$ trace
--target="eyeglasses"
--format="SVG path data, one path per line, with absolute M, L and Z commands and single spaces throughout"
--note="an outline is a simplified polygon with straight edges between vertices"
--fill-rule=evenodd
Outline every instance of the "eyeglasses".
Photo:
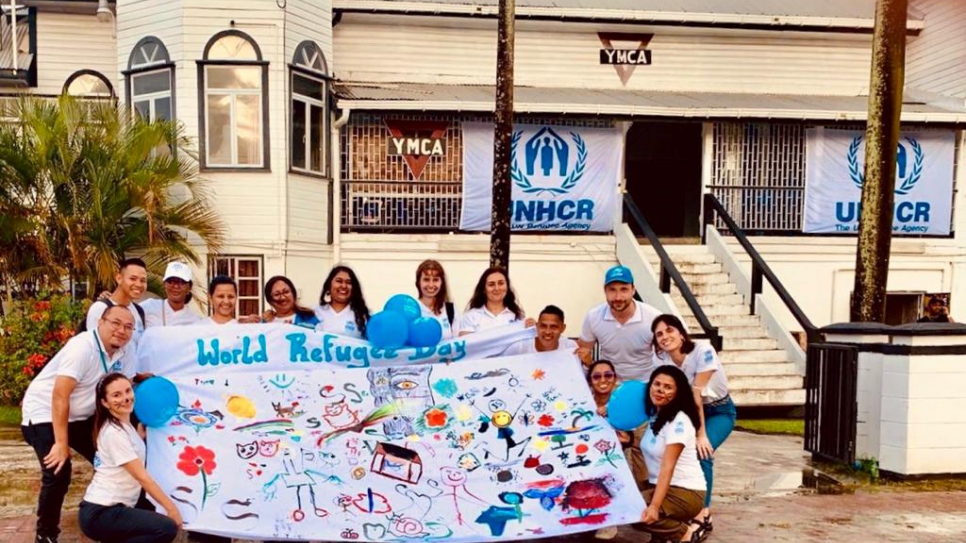
M 288 289 L 283 290 L 271 293 L 272 299 L 277 300 L 287 297 L 292 295 L 292 291 Z
M 120 321 L 116 320 L 105 320 L 106 323 L 110 325 L 113 330 L 122 329 L 128 333 L 132 333 L 135 329 L 134 324 L 125 324 Z
M 602 373 L 595 373 L 591 374 L 591 378 L 594 382 L 602 379 L 606 379 L 610 380 L 615 378 L 615 373 L 609 371 Z

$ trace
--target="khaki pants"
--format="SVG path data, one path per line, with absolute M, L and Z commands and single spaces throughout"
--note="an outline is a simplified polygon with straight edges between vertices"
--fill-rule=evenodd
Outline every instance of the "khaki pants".
M 650 524 L 636 523 L 633 527 L 647 532 L 658 538 L 673 541 L 679 541 L 686 533 L 690 522 L 704 507 L 705 492 L 692 490 L 671 486 L 660 508 L 660 517 L 657 522 Z M 642 492 L 645 501 L 650 505 L 655 489 L 652 487 Z

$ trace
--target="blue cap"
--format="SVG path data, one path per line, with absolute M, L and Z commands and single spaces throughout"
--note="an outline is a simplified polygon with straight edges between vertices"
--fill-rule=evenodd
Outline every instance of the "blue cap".
M 606 272 L 604 284 L 605 286 L 613 282 L 621 282 L 633 285 L 634 281 L 630 268 L 619 265 L 611 268 Z

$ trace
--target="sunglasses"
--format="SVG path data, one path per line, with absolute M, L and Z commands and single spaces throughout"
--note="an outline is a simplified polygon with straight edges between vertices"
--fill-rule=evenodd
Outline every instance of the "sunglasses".
M 602 373 L 595 373 L 591 374 L 591 380 L 596 381 L 603 379 L 615 379 L 615 373 L 610 371 Z

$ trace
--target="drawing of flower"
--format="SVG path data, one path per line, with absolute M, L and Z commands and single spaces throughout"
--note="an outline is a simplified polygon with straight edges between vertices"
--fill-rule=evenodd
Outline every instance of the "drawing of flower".
M 200 473 L 203 485 L 202 500 L 202 508 L 204 508 L 207 497 L 215 494 L 221 485 L 208 485 L 208 476 L 212 474 L 217 465 L 215 461 L 215 452 L 202 446 L 191 446 L 189 445 L 180 453 L 177 468 L 188 476 L 192 477 L 196 476 Z
M 539 417 L 538 421 L 538 425 L 545 427 L 549 427 L 553 425 L 555 421 L 554 417 L 548 414 L 544 414 Z
M 615 463 L 616 460 L 620 460 L 623 458 L 619 454 L 615 453 L 616 446 L 614 443 L 601 439 L 594 444 L 594 448 L 601 453 L 602 457 L 598 462 L 598 466 L 606 462 L 616 468 L 617 466 Z
M 431 428 L 439 428 L 447 426 L 448 416 L 446 412 L 438 408 L 433 408 L 425 413 L 426 425 Z

